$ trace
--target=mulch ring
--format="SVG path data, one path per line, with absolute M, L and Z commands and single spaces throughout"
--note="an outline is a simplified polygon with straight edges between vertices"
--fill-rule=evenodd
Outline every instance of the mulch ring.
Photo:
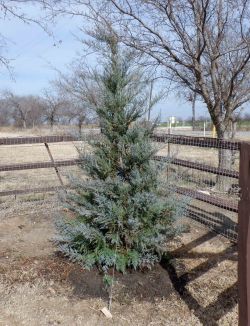
M 80 265 L 71 262 L 66 258 L 58 255 L 40 258 L 18 258 L 12 262 L 10 258 L 6 258 L 4 262 L 0 259 L 0 270 L 1 278 L 10 285 L 25 283 L 35 284 L 38 280 L 44 280 L 59 285 L 70 286 L 72 289 L 71 299 L 78 299 L 101 298 L 107 300 L 108 296 L 108 291 L 105 287 L 103 281 L 103 275 L 96 269 L 90 271 L 82 269 Z M 139 271 L 130 270 L 125 274 L 115 273 L 113 292 L 113 299 L 123 304 L 130 304 L 134 300 L 153 302 L 156 300 L 167 298 L 174 290 L 174 288 L 167 272 L 159 263 L 150 270 Z

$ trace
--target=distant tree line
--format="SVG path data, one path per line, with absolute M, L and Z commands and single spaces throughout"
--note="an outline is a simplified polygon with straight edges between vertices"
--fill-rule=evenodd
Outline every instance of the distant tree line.
M 96 123 L 97 122 L 93 113 L 87 106 L 83 107 L 82 103 L 66 96 L 62 96 L 59 93 L 52 90 L 45 90 L 42 95 L 25 95 L 21 96 L 8 91 L 3 92 L 0 98 L 0 127 L 7 126 L 22 128 L 31 128 L 39 126 L 49 126 L 52 130 L 55 125 L 76 125 L 80 133 L 84 124 Z

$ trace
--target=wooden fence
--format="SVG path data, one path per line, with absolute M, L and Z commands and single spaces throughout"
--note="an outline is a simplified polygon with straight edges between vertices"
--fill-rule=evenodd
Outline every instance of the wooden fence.
M 182 195 L 188 196 L 194 199 L 217 207 L 238 214 L 238 269 L 239 291 L 239 324 L 242 326 L 250 325 L 250 225 L 249 221 L 250 213 L 250 143 L 245 142 L 221 140 L 213 138 L 183 136 L 171 135 L 153 135 L 152 140 L 159 143 L 205 148 L 212 148 L 220 150 L 228 150 L 240 153 L 240 157 L 239 171 L 232 170 L 200 163 L 192 162 L 188 160 L 169 157 L 169 151 L 167 156 L 155 156 L 155 160 L 168 160 L 171 165 L 177 166 L 225 177 L 232 178 L 239 181 L 240 193 L 240 200 L 220 198 L 197 190 L 182 186 L 175 186 L 175 191 Z M 60 187 L 49 187 L 25 189 L 20 189 L 1 191 L 0 196 L 5 196 L 23 194 L 38 192 L 54 191 L 64 186 L 60 173 L 59 168 L 63 166 L 74 166 L 80 163 L 80 159 L 74 159 L 54 160 L 49 145 L 51 143 L 77 141 L 74 136 L 65 136 L 22 137 L 10 138 L 0 138 L 0 145 L 7 145 L 40 144 L 44 144 L 49 155 L 50 161 L 44 162 L 39 162 L 15 164 L 0 165 L 0 172 L 27 170 L 29 169 L 54 168 L 60 183 Z

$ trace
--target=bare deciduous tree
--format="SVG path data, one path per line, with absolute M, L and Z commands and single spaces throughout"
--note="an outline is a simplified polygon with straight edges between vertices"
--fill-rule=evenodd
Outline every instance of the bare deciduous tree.
M 171 79 L 178 85 L 183 87 L 183 91 L 192 91 L 205 102 L 214 124 L 219 138 L 226 138 L 231 130 L 231 120 L 234 114 L 242 105 L 250 100 L 250 30 L 249 19 L 250 2 L 246 0 L 230 0 L 226 1 L 218 0 L 156 0 L 152 1 L 138 0 L 107 0 L 114 15 L 119 22 L 117 31 L 124 43 L 144 53 L 153 64 L 157 64 L 164 69 L 166 77 Z
M 112 24 L 124 44 L 137 50 L 145 55 L 146 63 L 160 69 L 162 75 L 183 90 L 184 95 L 190 92 L 196 94 L 198 100 L 202 100 L 206 105 L 216 129 L 218 138 L 223 139 L 234 136 L 235 118 L 243 104 L 249 102 L 250 98 L 250 22 L 249 18 L 250 6 L 250 0 L 122 0 L 110 0 L 102 1 L 88 2 L 88 16 L 93 20 L 101 20 Z M 219 150 L 219 167 L 231 169 L 232 155 L 231 151 Z M 218 188 L 225 190 L 223 178 L 218 177 Z M 83 2 L 79 0 L 78 4 Z
M 86 123 L 88 120 L 89 115 L 89 111 L 88 109 L 85 105 L 84 102 L 77 101 L 77 103 L 74 99 L 70 99 L 70 104 L 66 113 L 68 117 L 70 122 L 77 125 L 79 135 L 81 136 L 82 132 L 82 128 L 85 122 Z
M 6 100 L 4 99 L 0 99 L 0 126 L 9 126 L 11 123 L 11 117 L 12 119 L 8 106 L 7 108 Z
M 69 73 L 62 73 L 58 71 L 59 78 L 53 82 L 54 85 L 59 94 L 63 97 L 68 104 L 65 114 L 68 115 L 70 122 L 74 122 L 78 127 L 79 134 L 81 135 L 83 123 L 92 120 L 96 116 L 95 111 L 96 107 L 100 104 L 100 95 L 99 97 L 100 90 L 98 85 L 98 81 L 95 70 L 89 66 L 78 57 L 74 61 L 69 67 Z
M 183 89 L 183 93 L 195 93 L 198 100 L 202 100 L 206 105 L 216 129 L 218 137 L 223 139 L 231 136 L 231 121 L 242 105 L 250 100 L 250 0 L 111 0 L 76 0 L 68 3 L 72 6 L 66 7 L 64 1 L 60 2 L 61 6 L 59 12 L 84 16 L 92 20 L 93 24 L 100 23 L 112 26 L 123 43 L 137 50 L 145 55 L 145 63 L 160 68 L 161 76 L 165 77 Z
M 40 97 L 30 95 L 26 96 L 20 96 L 16 95 L 9 91 L 5 91 L 2 101 L 2 106 L 4 110 L 8 112 L 8 122 L 13 121 L 14 125 L 24 128 L 33 127 L 42 124 L 42 105 Z
M 23 101 L 23 97 L 15 95 L 11 92 L 8 92 L 8 90 L 5 94 L 6 104 L 8 108 L 12 113 L 12 116 L 14 120 L 16 125 L 25 128 L 27 127 L 27 119 L 31 108 L 24 104 Z
M 55 86 L 59 93 L 63 94 L 77 102 L 83 102 L 89 109 L 94 111 L 98 104 L 99 104 L 100 98 L 99 94 L 100 92 L 98 83 L 98 79 L 96 77 L 96 71 L 85 61 L 79 57 L 78 57 L 70 64 L 68 73 L 63 73 L 58 70 L 58 79 L 53 82 L 54 86 Z
M 58 122 L 59 122 L 60 115 L 67 104 L 66 101 L 57 94 L 50 90 L 44 90 L 43 101 L 43 110 L 44 108 L 43 114 L 45 122 L 49 124 L 51 129 L 53 129 L 54 125 Z
M 31 107 L 29 114 L 28 121 L 28 125 L 31 127 L 39 126 L 43 124 L 43 105 L 42 98 L 38 96 L 30 95 L 31 96 L 27 96 L 26 99 L 27 106 Z

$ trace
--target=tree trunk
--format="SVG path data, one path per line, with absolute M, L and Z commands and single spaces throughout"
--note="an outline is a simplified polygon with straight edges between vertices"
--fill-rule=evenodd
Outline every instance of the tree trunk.
M 54 123 L 53 117 L 51 120 L 50 118 L 50 130 L 53 131 Z
M 78 129 L 79 137 L 81 137 L 82 133 L 82 127 L 83 121 L 79 120 L 78 121 Z
M 192 103 L 192 129 L 194 132 L 195 128 L 195 122 L 196 120 L 195 113 L 196 97 L 196 93 L 193 94 Z
M 233 151 L 229 149 L 218 148 L 218 165 L 219 169 L 226 169 L 230 170 L 232 169 L 233 161 Z M 222 175 L 218 175 L 216 179 L 216 189 L 219 191 L 224 192 L 228 192 L 231 186 L 231 182 L 229 178 Z M 218 127 L 217 125 L 216 129 L 217 133 L 219 139 L 229 139 L 228 134 L 223 127 Z

